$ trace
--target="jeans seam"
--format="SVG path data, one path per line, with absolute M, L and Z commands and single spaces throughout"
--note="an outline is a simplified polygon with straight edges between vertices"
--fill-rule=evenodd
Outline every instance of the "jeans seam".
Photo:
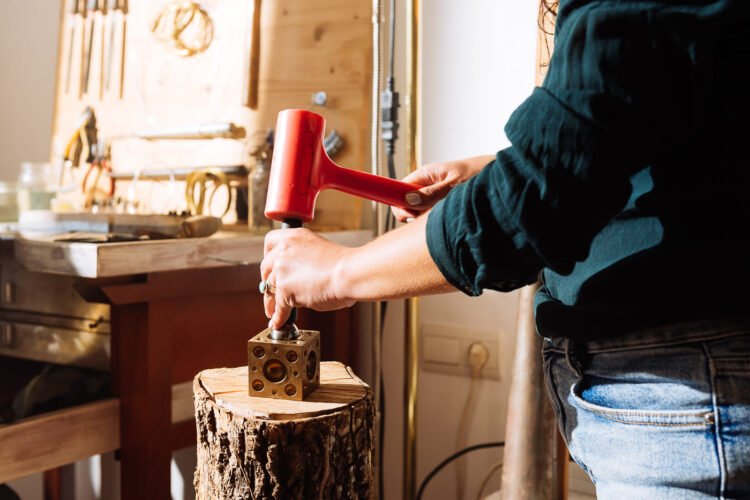
M 629 420 L 619 419 L 597 410 L 589 410 L 591 412 L 609 420 L 630 425 L 643 425 L 650 426 L 673 427 L 704 427 L 712 425 L 707 421 L 703 423 L 699 423 L 695 422 L 691 423 L 669 423 L 647 422 L 636 422 Z M 634 416 L 638 416 L 636 413 Z
M 724 455 L 724 449 L 721 437 L 721 420 L 718 406 L 715 375 L 716 371 L 715 363 L 707 343 L 703 342 L 702 346 L 706 355 L 708 372 L 711 388 L 712 396 L 711 394 L 714 414 L 714 421 L 715 425 L 714 429 L 716 450 L 720 474 L 719 489 L 719 499 L 725 500 L 726 482 L 727 473 L 726 468 L 726 459 Z
M 748 330 L 732 331 L 710 334 L 699 337 L 684 339 L 678 339 L 667 341 L 655 341 L 651 343 L 643 343 L 631 345 L 617 346 L 586 349 L 586 352 L 593 354 L 637 350 L 645 348 L 668 347 L 678 345 L 701 343 L 737 336 L 748 335 Z

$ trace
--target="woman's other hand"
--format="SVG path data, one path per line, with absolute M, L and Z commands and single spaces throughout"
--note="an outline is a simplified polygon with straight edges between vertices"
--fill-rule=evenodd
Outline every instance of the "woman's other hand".
M 453 187 L 468 180 L 494 159 L 494 155 L 485 155 L 462 160 L 425 164 L 405 177 L 403 181 L 425 186 L 420 189 L 406 195 L 406 200 L 413 208 L 408 210 L 392 207 L 393 213 L 397 220 L 404 222 L 430 210 L 436 203 L 447 195 Z
M 271 318 L 269 326 L 275 329 L 281 328 L 287 319 L 293 307 L 306 307 L 321 311 L 337 309 L 353 305 L 355 301 L 341 296 L 337 287 L 342 288 L 337 278 L 343 258 L 351 249 L 331 242 L 304 228 L 297 228 L 271 231 L 265 236 L 264 257 L 260 267 L 262 281 L 268 281 L 275 286 L 274 294 L 264 293 L 264 306 L 267 317 Z

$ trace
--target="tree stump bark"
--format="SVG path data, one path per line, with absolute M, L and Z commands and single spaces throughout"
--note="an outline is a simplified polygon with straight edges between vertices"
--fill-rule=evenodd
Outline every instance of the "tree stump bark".
M 248 393 L 248 367 L 214 369 L 200 372 L 193 381 L 198 438 L 197 461 L 194 483 L 197 500 L 243 499 L 371 499 L 373 492 L 372 458 L 374 409 L 371 390 L 343 364 L 335 362 L 323 362 L 320 368 L 320 387 L 304 401 L 295 401 L 250 397 Z

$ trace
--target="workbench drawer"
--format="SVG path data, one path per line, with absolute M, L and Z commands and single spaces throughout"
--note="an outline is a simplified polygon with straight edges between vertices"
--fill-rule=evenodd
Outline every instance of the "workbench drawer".
M 108 324 L 100 324 L 95 328 L 79 329 L 67 328 L 60 326 L 10 321 L 7 313 L 0 316 L 0 355 L 37 361 L 76 366 L 101 370 L 110 370 L 110 336 L 108 330 Z
M 29 272 L 13 262 L 3 262 L 0 268 L 0 305 L 5 309 L 34 312 L 43 314 L 82 318 L 108 321 L 110 317 L 110 307 L 106 304 L 98 304 L 86 302 L 75 289 L 76 282 L 80 278 L 44 273 Z

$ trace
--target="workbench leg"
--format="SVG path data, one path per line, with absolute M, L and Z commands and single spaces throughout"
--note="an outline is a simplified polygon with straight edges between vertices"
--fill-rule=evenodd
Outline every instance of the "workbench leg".
M 62 496 L 61 487 L 61 468 L 55 468 L 43 472 L 43 496 L 44 500 L 61 500 Z
M 154 319 L 149 313 L 149 305 L 144 303 L 112 307 L 113 377 L 114 389 L 120 397 L 121 405 L 120 438 L 121 444 L 122 500 L 166 499 L 170 494 L 170 468 L 171 452 L 169 439 L 171 422 L 171 335 L 153 329 Z

